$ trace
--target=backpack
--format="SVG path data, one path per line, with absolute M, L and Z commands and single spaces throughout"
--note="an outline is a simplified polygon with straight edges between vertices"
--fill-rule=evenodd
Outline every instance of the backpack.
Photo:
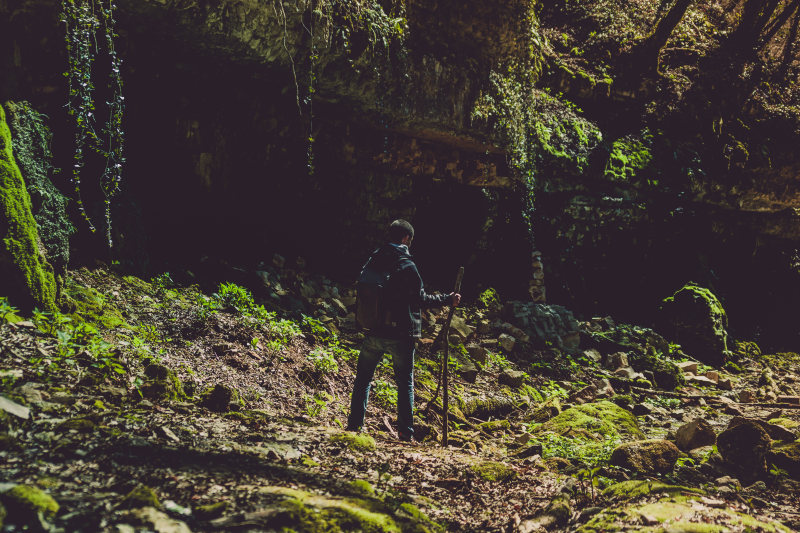
M 387 284 L 393 272 L 378 270 L 372 256 L 367 262 L 361 271 L 356 284 L 357 297 L 356 320 L 359 325 L 366 329 L 373 329 L 388 325 L 390 318 L 387 303 Z

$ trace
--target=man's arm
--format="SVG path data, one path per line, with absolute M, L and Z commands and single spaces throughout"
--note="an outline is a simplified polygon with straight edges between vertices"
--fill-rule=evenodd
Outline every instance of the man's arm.
M 423 308 L 430 308 L 441 307 L 445 305 L 450 305 L 457 306 L 460 302 L 460 294 L 455 293 L 441 294 L 431 294 L 425 291 L 421 277 L 415 264 L 411 263 L 400 271 L 403 276 L 404 285 L 407 289 L 411 302 L 416 304 Z

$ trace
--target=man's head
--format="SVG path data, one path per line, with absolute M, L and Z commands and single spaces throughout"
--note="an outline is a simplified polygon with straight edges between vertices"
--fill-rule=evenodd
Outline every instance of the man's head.
M 397 219 L 390 224 L 388 232 L 389 241 L 396 244 L 410 244 L 410 243 L 414 236 L 414 230 L 410 223 L 402 219 Z

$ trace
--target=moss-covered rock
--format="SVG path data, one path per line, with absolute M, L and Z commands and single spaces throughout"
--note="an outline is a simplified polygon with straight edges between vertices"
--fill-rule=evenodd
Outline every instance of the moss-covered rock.
M 230 506 L 230 503 L 226 501 L 220 501 L 211 504 L 201 505 L 193 508 L 193 512 L 196 517 L 201 520 L 210 520 L 222 516 Z
M 481 479 L 485 481 L 498 482 L 509 480 L 514 478 L 516 474 L 515 470 L 507 464 L 494 461 L 482 461 L 470 464 L 470 469 Z
M 637 135 L 628 135 L 613 142 L 610 149 L 604 172 L 604 176 L 607 180 L 617 182 L 632 182 L 653 185 L 657 184 L 655 170 L 652 166 L 653 158 L 652 148 L 653 144 L 653 135 L 646 130 Z
M 738 477 L 745 481 L 750 481 L 764 476 L 767 471 L 766 457 L 771 448 L 771 440 L 768 433 L 757 421 L 736 417 L 736 425 L 730 424 L 728 428 L 717 436 L 717 447 L 719 452 L 729 468 L 735 472 Z
M 123 499 L 120 504 L 120 508 L 126 509 L 130 509 L 148 507 L 160 508 L 161 506 L 160 502 L 155 492 L 150 488 L 145 485 L 140 484 L 128 493 Z
M 144 397 L 154 401 L 164 401 L 162 400 L 175 401 L 185 399 L 186 397 L 182 384 L 177 376 L 172 370 L 165 366 L 157 363 L 151 363 L 146 366 L 144 373 L 145 379 L 144 383 L 140 387 L 140 391 Z
M 626 480 L 612 485 L 603 490 L 602 495 L 606 498 L 614 500 L 635 500 L 651 494 L 659 494 L 674 495 L 684 493 L 704 494 L 702 490 L 676 485 L 672 485 L 657 481 L 649 480 Z
M 610 464 L 631 470 L 643 474 L 661 474 L 671 472 L 680 454 L 680 450 L 672 442 L 664 440 L 646 440 L 621 444 L 613 451 L 609 460 Z
M 86 322 L 100 329 L 111 329 L 123 326 L 127 323 L 118 308 L 96 289 L 86 286 L 71 278 L 66 278 L 64 286 L 64 296 L 62 308 L 75 322 Z
M 613 437 L 641 439 L 643 435 L 638 426 L 634 415 L 630 412 L 609 401 L 599 401 L 601 402 L 583 404 L 568 409 L 536 428 L 535 433 L 551 432 L 564 436 L 579 436 L 586 433 L 603 437 L 609 436 Z
M 302 531 L 312 533 L 338 531 L 362 531 L 366 533 L 398 533 L 402 531 L 413 531 L 421 533 L 441 531 L 441 527 L 430 520 L 418 509 L 408 504 L 395 507 L 375 498 L 343 498 L 322 496 L 303 491 L 279 487 L 267 487 L 260 490 L 261 493 L 275 500 L 264 527 L 269 530 Z
M 480 429 L 485 432 L 490 434 L 503 432 L 511 430 L 511 423 L 507 420 L 497 420 L 493 421 L 484 422 L 479 424 Z
M 31 209 L 31 200 L 19 168 L 16 163 L 12 151 L 11 135 L 2 106 L 0 107 L 0 293 L 6 295 L 14 305 L 27 312 L 35 308 L 48 311 L 56 311 L 57 286 L 52 266 L 46 260 Z
M 661 318 L 664 331 L 671 334 L 687 353 L 701 361 L 719 367 L 723 366 L 729 354 L 727 344 L 727 315 L 718 298 L 708 289 L 689 282 L 673 295 L 663 300 L 661 308 Z
M 774 447 L 767 457 L 768 461 L 778 467 L 784 470 L 795 479 L 800 480 L 800 441 L 790 443 L 782 444 Z
M 674 496 L 654 502 L 626 505 L 608 508 L 596 515 L 576 531 L 580 533 L 608 533 L 622 531 L 631 531 L 659 533 L 666 531 L 678 531 L 688 533 L 724 533 L 730 531 L 760 531 L 766 533 L 787 533 L 791 530 L 777 522 L 766 523 L 747 515 L 724 509 L 716 509 L 704 505 L 693 497 Z M 630 528 L 635 523 L 634 529 Z
M 5 106 L 8 112 L 8 121 L 12 134 L 13 153 L 24 178 L 27 189 L 31 199 L 32 211 L 48 261 L 53 265 L 57 280 L 65 274 L 69 259 L 69 237 L 75 230 L 68 218 L 66 211 L 67 200 L 53 184 L 52 180 L 53 168 L 50 147 L 52 135 L 46 124 L 47 117 L 34 110 L 28 102 L 7 102 Z
M 18 485 L 0 495 L 0 500 L 6 508 L 8 521 L 12 523 L 24 524 L 34 520 L 40 512 L 46 520 L 52 520 L 55 516 L 59 509 L 59 505 L 54 498 L 39 488 L 31 485 Z
M 340 443 L 346 445 L 351 451 L 358 452 L 374 451 L 377 447 L 374 438 L 366 434 L 350 432 L 336 434 L 331 436 L 330 441 L 336 443 Z

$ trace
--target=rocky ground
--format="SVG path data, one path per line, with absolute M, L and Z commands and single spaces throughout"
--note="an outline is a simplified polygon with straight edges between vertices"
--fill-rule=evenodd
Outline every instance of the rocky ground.
M 799 355 L 761 353 L 753 343 L 735 343 L 734 362 L 720 369 L 692 361 L 682 350 L 650 330 L 616 323 L 609 318 L 579 322 L 563 307 L 500 301 L 491 291 L 462 309 L 449 333 L 452 382 L 449 446 L 441 447 L 441 399 L 422 412 L 435 387 L 445 313 L 427 313 L 416 373 L 419 444 L 398 443 L 392 427 L 396 402 L 389 361 L 378 369 L 364 435 L 343 432 L 359 339 L 352 315 L 353 291 L 277 259 L 257 272 L 231 271 L 231 277 L 252 290 L 225 283 L 205 292 L 162 275 L 148 282 L 102 269 L 73 271 L 67 281 L 65 314 L 22 316 L 5 302 L 0 303 L 0 431 L 0 502 L 5 531 L 280 531 L 557 531 L 788 531 L 800 529 L 800 457 L 797 450 Z

